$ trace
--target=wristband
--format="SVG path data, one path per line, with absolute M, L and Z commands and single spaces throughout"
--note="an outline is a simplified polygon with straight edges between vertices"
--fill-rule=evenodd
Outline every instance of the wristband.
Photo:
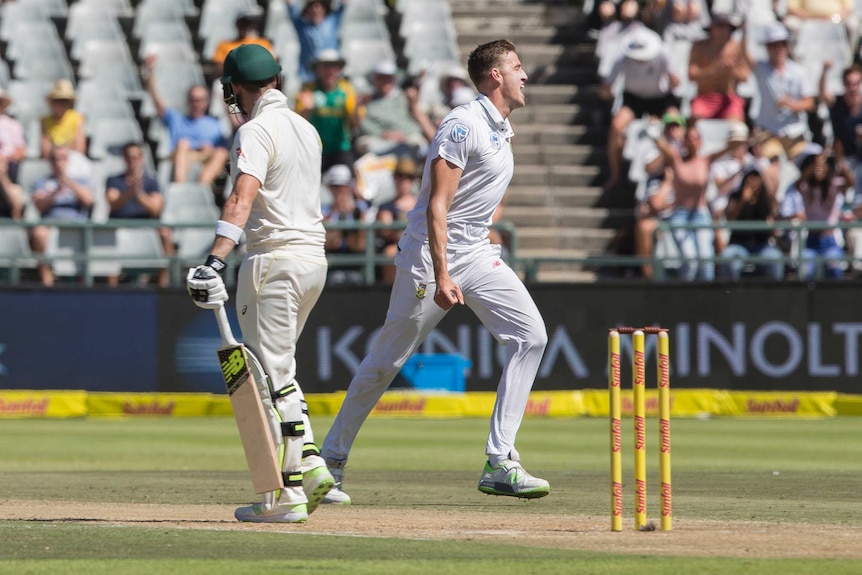
M 222 275 L 226 267 L 226 262 L 220 258 L 214 255 L 210 254 L 207 258 L 204 265 L 211 267 L 215 271 L 220 275 Z
M 243 233 L 243 229 L 229 222 L 222 220 L 218 220 L 216 225 L 215 232 L 216 236 L 222 236 L 232 240 L 235 244 L 239 244 L 241 237 Z

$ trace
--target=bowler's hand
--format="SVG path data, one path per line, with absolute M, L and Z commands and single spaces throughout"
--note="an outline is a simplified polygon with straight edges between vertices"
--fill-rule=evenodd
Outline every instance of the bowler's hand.
M 450 278 L 445 278 L 437 281 L 437 285 L 434 297 L 434 302 L 442 309 L 446 311 L 450 309 L 456 304 L 464 305 L 464 299 L 459 286 L 454 283 Z

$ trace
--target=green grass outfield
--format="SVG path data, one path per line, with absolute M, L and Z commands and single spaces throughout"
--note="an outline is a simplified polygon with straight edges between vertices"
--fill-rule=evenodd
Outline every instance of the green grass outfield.
M 608 534 L 608 427 L 606 419 L 525 419 L 517 442 L 526 469 L 551 481 L 551 496 L 529 502 L 486 496 L 477 491 L 488 421 L 484 419 L 370 419 L 362 430 L 351 457 L 344 488 L 355 498 L 350 510 L 323 508 L 303 526 L 247 526 L 232 521 L 232 508 L 254 499 L 232 417 L 44 420 L 0 420 L 0 574 L 231 574 L 257 573 L 444 574 L 667 573 L 862 574 L 862 417 L 823 419 L 677 419 L 672 422 L 675 531 L 668 533 L 630 533 Z M 453 517 L 452 530 L 457 531 L 456 517 L 479 517 L 494 525 L 480 534 L 441 538 L 391 534 L 347 535 L 353 523 L 373 514 L 395 524 L 428 517 Z M 125 522 L 77 515 L 75 504 L 122 510 L 123 506 L 217 509 L 217 515 L 202 523 L 133 518 Z M 546 521 L 565 526 L 569 518 L 580 529 L 548 529 L 556 544 L 542 544 L 504 535 L 524 524 L 540 526 Z M 791 543 L 790 549 L 805 547 L 806 538 L 818 539 L 829 533 L 847 536 L 834 553 L 817 554 L 831 543 L 819 541 L 808 554 L 783 556 L 767 546 Z M 649 514 L 655 518 L 657 505 L 656 421 L 648 421 Z M 753 549 L 749 556 L 712 547 L 713 538 L 738 536 L 742 533 Z M 631 519 L 631 424 L 625 431 L 626 519 Z M 312 418 L 320 441 L 332 419 Z

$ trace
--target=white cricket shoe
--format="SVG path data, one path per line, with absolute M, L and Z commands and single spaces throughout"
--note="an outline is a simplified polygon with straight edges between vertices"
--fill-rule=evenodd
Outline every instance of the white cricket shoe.
M 492 467 L 489 462 L 485 463 L 483 474 L 478 485 L 478 490 L 487 494 L 531 499 L 543 497 L 549 494 L 550 489 L 549 484 L 546 480 L 534 477 L 527 472 L 518 462 L 509 459 L 503 461 L 497 465 Z
M 250 506 L 237 508 L 235 512 L 235 518 L 240 521 L 245 522 L 274 523 L 305 523 L 308 518 L 308 513 L 306 504 L 288 505 L 277 505 L 272 511 L 264 511 L 259 503 Z
M 335 482 L 334 486 L 324 497 L 322 503 L 333 505 L 351 505 L 351 499 L 349 495 L 342 490 L 343 475 L 346 462 L 345 460 L 330 459 L 326 459 L 326 465 Z
M 320 503 L 324 502 L 327 495 L 336 485 L 335 479 L 328 469 L 322 458 L 317 457 L 320 461 L 320 465 L 303 472 L 303 490 L 308 500 L 307 507 L 307 513 L 310 514 L 317 509 Z

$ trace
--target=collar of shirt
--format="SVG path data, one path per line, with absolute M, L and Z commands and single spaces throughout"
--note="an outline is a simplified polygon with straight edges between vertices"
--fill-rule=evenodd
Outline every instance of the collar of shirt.
M 281 91 L 274 89 L 269 89 L 262 95 L 255 104 L 250 115 L 250 119 L 255 118 L 266 109 L 277 108 L 289 108 L 288 98 Z
M 484 94 L 480 93 L 477 99 L 487 113 L 491 124 L 495 126 L 498 130 L 502 132 L 507 139 L 513 137 L 514 133 L 508 120 L 503 118 L 499 111 Z

